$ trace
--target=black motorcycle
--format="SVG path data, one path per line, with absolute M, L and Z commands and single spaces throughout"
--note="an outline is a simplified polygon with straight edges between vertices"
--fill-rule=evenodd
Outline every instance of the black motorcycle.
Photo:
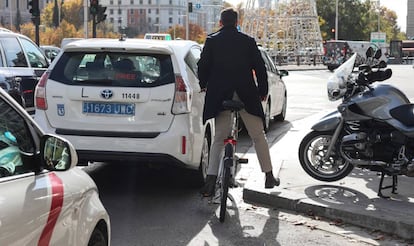
M 328 96 L 331 101 L 342 99 L 342 103 L 337 107 L 337 111 L 330 113 L 324 117 L 312 127 L 312 131 L 305 136 L 299 145 L 299 158 L 302 168 L 312 177 L 318 180 L 330 182 L 340 180 L 349 174 L 354 167 L 362 168 L 382 173 L 377 196 L 384 197 L 381 190 L 391 188 L 394 194 L 397 189 L 398 175 L 414 176 L 414 107 L 404 93 L 389 84 L 373 84 L 378 81 L 382 81 L 390 78 L 392 74 L 391 69 L 386 69 L 386 63 L 378 60 L 381 56 L 381 49 L 374 52 L 371 47 L 366 51 L 367 59 L 367 64 L 359 66 L 357 73 L 353 73 L 356 54 L 338 68 L 328 81 Z M 386 175 L 392 178 L 392 185 L 384 186 L 383 182 Z

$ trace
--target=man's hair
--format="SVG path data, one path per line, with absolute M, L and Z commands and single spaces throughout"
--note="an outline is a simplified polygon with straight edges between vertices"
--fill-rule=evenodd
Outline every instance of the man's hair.
M 235 26 L 237 22 L 238 17 L 238 13 L 237 12 L 234 8 L 230 7 L 221 11 L 221 15 L 220 16 L 222 25 L 225 26 Z

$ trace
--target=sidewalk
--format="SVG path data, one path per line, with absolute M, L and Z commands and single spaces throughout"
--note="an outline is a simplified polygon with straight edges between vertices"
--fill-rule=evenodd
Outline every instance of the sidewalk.
M 245 155 L 249 160 L 249 164 L 242 167 L 240 174 L 243 179 L 247 179 L 243 191 L 243 198 L 245 202 L 264 205 L 337 220 L 342 220 L 343 222 L 393 234 L 405 239 L 414 239 L 414 190 L 412 186 L 414 179 L 404 176 L 398 177 L 398 194 L 391 194 L 390 189 L 382 191 L 384 195 L 390 195 L 391 199 L 378 198 L 377 193 L 380 176 L 375 172 L 371 172 L 366 170 L 354 169 L 350 175 L 339 181 L 330 183 L 318 181 L 307 175 L 301 167 L 298 158 L 298 147 L 301 140 L 309 132 L 309 128 L 321 115 L 316 115 L 306 119 L 294 122 L 287 134 L 276 139 L 270 144 L 270 148 L 275 174 L 278 169 L 281 180 L 281 185 L 272 189 L 264 189 L 264 177 L 260 170 L 253 146 Z M 391 178 L 386 177 L 383 183 L 387 185 L 391 183 Z

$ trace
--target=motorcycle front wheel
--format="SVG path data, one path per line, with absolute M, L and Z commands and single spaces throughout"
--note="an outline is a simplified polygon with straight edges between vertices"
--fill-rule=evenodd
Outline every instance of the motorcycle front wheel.
M 302 167 L 306 173 L 317 180 L 329 182 L 337 181 L 348 175 L 353 170 L 353 165 L 342 158 L 337 150 L 337 146 L 333 148 L 328 158 L 326 158 L 327 151 L 332 139 L 333 133 L 332 131 L 324 132 L 312 131 L 305 136 L 301 142 L 299 148 L 299 159 Z

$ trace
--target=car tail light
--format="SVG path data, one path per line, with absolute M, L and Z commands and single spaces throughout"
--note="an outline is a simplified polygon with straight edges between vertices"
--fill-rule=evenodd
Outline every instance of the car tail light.
M 37 109 L 43 110 L 47 110 L 48 107 L 46 97 L 46 83 L 49 77 L 50 72 L 49 71 L 45 71 L 47 72 L 44 72 L 39 81 L 36 87 L 35 92 L 35 104 Z
M 191 95 L 190 90 L 188 86 L 183 79 L 181 75 L 177 74 L 175 76 L 175 91 L 174 100 L 172 108 L 172 113 L 175 114 L 179 114 L 188 113 L 190 112 L 191 104 Z

